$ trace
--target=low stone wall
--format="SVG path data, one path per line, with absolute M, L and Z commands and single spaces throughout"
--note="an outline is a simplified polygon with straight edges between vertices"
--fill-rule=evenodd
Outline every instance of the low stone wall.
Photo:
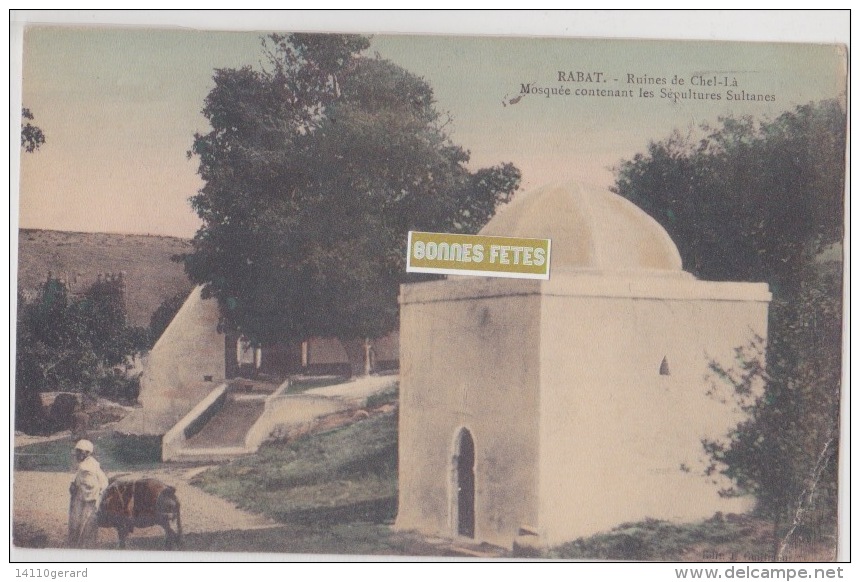
M 264 406 L 264 412 L 251 428 L 248 432 L 245 438 L 245 448 L 254 453 L 272 432 L 272 420 L 276 410 L 281 406 L 284 401 L 284 396 L 291 384 L 289 379 L 282 383 L 274 393 L 266 399 Z
M 266 400 L 264 412 L 246 435 L 245 447 L 248 452 L 254 452 L 274 433 L 283 432 L 298 425 L 306 425 L 311 426 L 318 418 L 356 407 L 342 401 L 324 397 L 305 394 L 285 394 L 290 385 L 288 380 L 271 396 Z

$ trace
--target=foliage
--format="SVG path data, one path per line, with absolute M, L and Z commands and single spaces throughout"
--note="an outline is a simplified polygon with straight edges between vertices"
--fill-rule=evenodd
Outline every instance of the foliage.
M 739 347 L 736 363 L 713 362 L 712 370 L 724 380 L 748 418 L 723 441 L 703 443 L 714 462 L 710 470 L 720 470 L 733 479 L 737 487 L 728 493 L 751 491 L 757 495 L 760 510 L 774 521 L 775 530 L 787 519 L 798 522 L 813 503 L 825 507 L 830 519 L 834 517 L 841 361 L 843 208 L 846 131 L 845 112 L 836 101 L 826 101 L 795 108 L 774 119 L 756 123 L 751 117 L 721 119 L 717 127 L 702 126 L 705 134 L 699 141 L 676 133 L 664 141 L 649 144 L 647 152 L 619 165 L 615 191 L 638 204 L 663 225 L 678 244 L 686 269 L 707 280 L 767 281 L 775 297 L 771 303 L 766 368 L 761 365 L 762 341 Z M 764 383 L 763 393 L 750 389 L 757 383 Z
M 543 551 L 540 557 L 556 559 L 667 561 L 720 561 L 724 562 L 753 561 L 758 562 L 771 560 L 770 548 L 769 523 L 750 516 L 716 514 L 713 518 L 693 523 L 674 524 L 659 520 L 649 519 L 639 522 L 622 524 L 608 532 L 578 539 Z M 806 539 L 791 548 L 791 561 L 818 561 L 832 559 L 833 545 L 827 540 L 810 540 Z
M 73 296 L 66 285 L 58 279 L 50 278 L 42 285 L 34 300 L 27 300 L 21 292 L 18 296 L 18 308 L 15 385 L 16 393 L 16 429 L 28 432 L 42 432 L 51 430 L 43 414 L 39 393 L 49 391 L 95 392 L 104 385 L 117 394 L 125 393 L 125 387 L 114 385 L 125 381 L 117 379 L 113 368 L 125 364 L 128 357 L 145 349 L 148 335 L 142 330 L 130 327 L 126 323 L 123 280 L 119 278 L 97 282 L 80 296 Z
M 190 155 L 197 155 L 204 186 L 191 202 L 204 223 L 193 241 L 193 252 L 182 256 L 192 281 L 206 284 L 205 293 L 218 298 L 225 326 L 261 344 L 303 339 L 316 335 L 349 339 L 381 336 L 396 327 L 398 286 L 404 279 L 407 230 L 477 231 L 518 187 L 520 173 L 511 163 L 472 172 L 467 168 L 469 153 L 451 142 L 444 129 L 449 120 L 435 109 L 433 91 L 425 81 L 389 61 L 358 55 L 370 45 L 367 37 L 296 34 L 288 36 L 272 35 L 263 42 L 268 63 L 265 69 L 218 69 L 203 110 L 213 129 L 207 134 L 197 134 Z
M 22 123 L 21 130 L 21 146 L 27 153 L 32 153 L 38 150 L 41 145 L 45 143 L 45 137 L 43 131 L 38 127 L 28 122 Z M 34 116 L 28 108 L 22 108 L 22 118 L 28 120 L 34 120 Z
M 372 409 L 391 404 L 396 404 L 399 400 L 399 384 L 395 383 L 390 387 L 381 392 L 373 394 L 366 399 L 365 406 L 368 409 Z
M 111 275 L 92 284 L 74 304 L 78 317 L 83 323 L 81 329 L 83 333 L 82 340 L 92 346 L 102 363 L 108 366 L 117 366 L 125 363 L 128 356 L 145 350 L 149 347 L 149 334 L 145 328 L 128 327 L 125 300 L 125 284 L 122 276 Z
M 692 135 L 684 137 L 677 133 L 663 141 L 649 143 L 647 154 L 637 154 L 632 160 L 623 162 L 617 170 L 616 192 L 637 204 L 662 224 L 678 245 L 686 269 L 704 280 L 767 281 L 778 294 L 785 287 L 796 288 L 805 265 L 823 248 L 842 241 L 846 126 L 845 113 L 837 102 L 827 101 L 799 107 L 772 120 L 757 123 L 750 117 L 722 118 L 718 127 L 702 126 L 705 136 L 696 141 Z
M 310 390 L 340 384 L 348 380 L 346 376 L 330 375 L 325 375 L 321 376 L 308 376 L 291 378 L 289 386 L 285 393 L 292 394 L 302 393 Z
M 189 293 L 184 290 L 164 300 L 151 316 L 148 333 L 152 344 L 156 343 L 180 309 L 188 297 Z
M 767 367 L 762 366 L 764 345 L 761 338 L 738 351 L 735 366 L 729 368 L 715 361 L 711 367 L 732 389 L 735 402 L 748 414 L 748 419 L 737 426 L 725 441 L 707 441 L 703 444 L 713 460 L 712 468 L 719 468 L 737 484 L 737 489 L 727 490 L 727 495 L 751 490 L 757 494 L 758 510 L 773 520 L 775 532 L 788 523 L 790 530 L 781 534 L 787 539 L 797 526 L 828 528 L 836 516 L 839 399 L 841 375 L 841 273 L 835 265 L 825 263 L 810 266 L 811 274 L 803 279 L 800 291 L 790 300 L 777 297 L 772 304 L 772 317 L 782 322 L 767 344 Z M 750 390 L 750 386 L 763 380 L 766 388 L 763 393 Z M 775 540 L 774 556 L 784 549 L 785 541 Z
M 367 520 L 381 522 L 392 520 L 396 509 L 397 487 L 397 413 L 387 413 L 327 432 L 305 436 L 287 444 L 275 443 L 264 445 L 257 453 L 201 474 L 193 483 L 209 492 L 223 497 L 249 510 L 260 512 L 285 523 L 338 523 Z

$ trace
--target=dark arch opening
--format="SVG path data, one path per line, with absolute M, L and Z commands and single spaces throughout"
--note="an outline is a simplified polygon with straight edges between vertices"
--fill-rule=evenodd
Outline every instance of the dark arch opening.
M 458 452 L 456 464 L 457 476 L 457 531 L 459 535 L 473 538 L 475 534 L 475 450 L 473 438 L 468 430 L 463 429 L 460 434 L 458 445 Z

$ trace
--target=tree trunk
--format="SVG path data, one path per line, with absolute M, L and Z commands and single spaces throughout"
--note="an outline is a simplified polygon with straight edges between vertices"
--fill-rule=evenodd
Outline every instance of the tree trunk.
M 353 376 L 365 376 L 370 374 L 374 371 L 375 365 L 375 355 L 372 342 L 370 338 L 366 338 L 363 340 L 346 340 L 341 342 L 348 357 Z
M 372 343 L 370 338 L 365 338 L 364 344 L 365 354 L 365 358 L 364 365 L 365 375 L 370 375 L 373 371 L 375 367 L 375 355 Z
M 780 517 L 778 513 L 773 516 L 772 545 L 773 543 L 772 552 L 772 561 L 776 562 L 779 558 L 779 553 L 781 542 L 779 535 Z
M 342 344 L 347 355 L 349 362 L 352 376 L 361 376 L 365 375 L 365 366 L 364 362 L 365 358 L 365 352 L 363 340 L 354 339 L 356 340 L 342 340 Z

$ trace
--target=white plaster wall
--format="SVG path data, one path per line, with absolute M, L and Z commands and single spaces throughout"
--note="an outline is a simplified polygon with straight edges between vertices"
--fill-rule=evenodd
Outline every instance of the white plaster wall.
M 766 338 L 768 293 L 763 285 L 707 283 L 669 278 L 648 284 L 647 280 L 603 280 L 600 294 L 587 283 L 559 274 L 553 283 L 545 285 L 541 309 L 540 502 L 539 529 L 543 543 L 551 545 L 610 529 L 622 523 L 650 518 L 685 521 L 710 517 L 715 511 L 740 512 L 750 508 L 751 499 L 723 499 L 717 494 L 720 487 L 701 475 L 705 459 L 700 439 L 723 436 L 742 417 L 734 407 L 706 394 L 710 386 L 708 362 L 713 359 L 730 364 L 734 362 L 734 348 L 750 340 L 754 332 Z M 661 376 L 658 369 L 665 355 L 672 375 Z M 675 297 L 661 300 L 656 293 Z
M 534 523 L 537 518 L 538 335 L 539 301 L 536 282 L 475 279 L 403 286 L 401 304 L 399 487 L 400 495 L 396 527 L 445 536 L 456 535 L 456 523 L 452 522 L 453 477 L 452 462 L 458 430 L 465 426 L 474 437 L 476 462 L 476 539 L 510 547 L 520 525 Z
M 164 434 L 225 378 L 225 346 L 223 333 L 218 333 L 219 309 L 215 299 L 202 299 L 201 292 L 202 288 L 198 286 L 192 292 L 150 352 L 141 380 L 141 390 L 139 398 L 142 407 L 137 409 L 120 423 L 117 430 L 131 434 Z M 211 376 L 213 381 L 205 381 L 205 376 Z

